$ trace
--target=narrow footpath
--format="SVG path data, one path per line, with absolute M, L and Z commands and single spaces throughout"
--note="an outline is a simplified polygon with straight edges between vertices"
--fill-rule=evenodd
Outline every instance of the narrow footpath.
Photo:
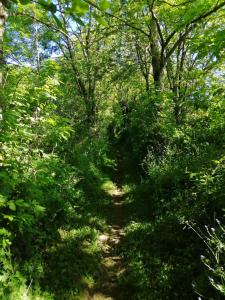
M 119 279 L 125 270 L 123 263 L 123 258 L 121 257 L 119 249 L 124 235 L 123 224 L 124 217 L 123 216 L 123 199 L 124 193 L 118 188 L 113 189 L 115 190 L 110 190 L 109 193 L 113 200 L 112 204 L 109 208 L 109 223 L 108 230 L 99 236 L 99 243 L 102 250 L 101 273 L 101 277 L 99 280 L 98 286 L 93 289 L 93 291 L 86 291 L 84 298 L 84 300 L 116 300 L 120 299 L 121 289 L 119 285 Z

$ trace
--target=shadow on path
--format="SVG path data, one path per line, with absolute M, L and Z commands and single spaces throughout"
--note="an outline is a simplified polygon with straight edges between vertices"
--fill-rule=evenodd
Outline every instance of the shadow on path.
M 99 244 L 102 250 L 101 269 L 101 274 L 97 284 L 92 290 L 85 291 L 83 300 L 116 300 L 121 299 L 122 290 L 119 283 L 119 279 L 125 270 L 123 263 L 123 258 L 120 254 L 120 246 L 124 235 L 123 224 L 124 226 L 123 207 L 123 199 L 124 195 L 123 191 L 116 187 L 114 189 L 108 192 L 112 198 L 112 204 L 108 210 L 108 230 L 99 236 Z

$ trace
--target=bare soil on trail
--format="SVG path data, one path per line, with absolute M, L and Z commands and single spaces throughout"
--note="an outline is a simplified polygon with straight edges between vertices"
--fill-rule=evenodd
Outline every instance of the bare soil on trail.
M 92 290 L 85 291 L 83 299 L 86 300 L 121 300 L 122 290 L 119 283 L 119 279 L 125 270 L 123 263 L 123 258 L 119 252 L 120 245 L 125 234 L 123 228 L 124 223 L 123 202 L 124 192 L 118 188 L 113 189 L 115 190 L 110 191 L 110 195 L 113 201 L 111 206 L 109 206 L 109 223 L 108 230 L 99 236 L 99 243 L 102 250 L 101 270 L 101 274 L 97 284 Z

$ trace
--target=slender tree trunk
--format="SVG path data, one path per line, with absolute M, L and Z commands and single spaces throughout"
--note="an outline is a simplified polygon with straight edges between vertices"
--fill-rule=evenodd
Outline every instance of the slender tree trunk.
M 4 30 L 4 26 L 7 16 L 6 10 L 3 4 L 0 1 L 0 120 L 2 120 L 3 101 L 3 82 L 4 84 L 3 75 L 4 55 L 3 48 L 3 40 Z
M 34 24 L 35 32 L 35 39 L 34 37 L 35 41 L 36 55 L 35 59 L 37 72 L 39 73 L 40 69 L 40 55 L 39 40 L 39 35 L 38 30 L 39 32 L 38 24 L 36 23 Z
M 3 51 L 3 42 L 4 26 L 6 18 L 6 15 L 5 8 L 1 2 L 0 3 L 0 69 L 1 67 L 0 74 L 0 85 L 2 88 L 3 82 L 3 76 L 2 67 L 4 62 L 3 59 L 4 58 Z
M 138 64 L 143 77 L 145 81 L 145 88 L 147 93 L 151 92 L 150 91 L 149 77 L 150 71 L 150 67 L 146 56 L 146 49 L 144 53 L 141 48 L 141 47 L 138 42 L 137 38 L 136 36 L 135 42 L 135 46 L 137 58 Z
M 160 49 L 158 36 L 157 27 L 156 23 L 154 19 L 151 20 L 150 29 L 150 51 L 152 62 L 152 71 L 155 89 L 156 93 L 157 93 L 160 91 L 161 87 L 161 82 L 163 70 L 163 63 L 161 54 Z
M 85 51 L 86 55 L 87 71 L 86 75 L 87 79 L 87 93 L 85 101 L 86 105 L 87 117 L 87 122 L 89 127 L 91 128 L 94 124 L 96 120 L 96 114 L 97 110 L 95 98 L 95 85 L 93 85 L 93 84 L 95 80 L 93 72 L 93 67 L 91 59 L 91 52 L 90 54 L 91 46 L 91 32 L 93 17 L 92 18 L 93 10 L 93 9 L 90 5 L 89 12 L 89 17 L 87 30 L 86 35 Z
M 184 73 L 184 66 L 186 57 L 185 40 L 184 40 L 181 45 L 178 45 L 176 56 L 172 59 L 173 58 L 168 58 L 166 66 L 167 76 L 169 81 L 170 87 L 170 89 L 173 93 L 174 111 L 174 115 L 177 126 L 178 125 L 182 124 L 183 121 L 185 116 L 184 105 L 185 94 L 182 88 L 182 84 Z

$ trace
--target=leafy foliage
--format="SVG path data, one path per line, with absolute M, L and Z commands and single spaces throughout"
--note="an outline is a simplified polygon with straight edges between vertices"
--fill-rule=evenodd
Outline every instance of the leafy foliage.
M 100 262 L 103 256 L 99 242 L 99 235 L 107 230 L 112 217 L 107 213 L 113 206 L 111 195 L 114 188 L 113 180 L 124 192 L 123 201 L 123 223 L 125 235 L 117 250 L 124 262 L 124 273 L 117 274 L 121 299 L 195 299 L 197 294 L 200 298 L 220 299 L 224 293 L 224 182 L 225 178 L 224 161 L 225 124 L 224 93 L 224 1 L 171 1 L 126 1 L 90 0 L 57 1 L 3 0 L 0 9 L 0 150 L 0 299 L 83 299 L 87 291 L 94 292 L 100 283 L 103 272 Z

